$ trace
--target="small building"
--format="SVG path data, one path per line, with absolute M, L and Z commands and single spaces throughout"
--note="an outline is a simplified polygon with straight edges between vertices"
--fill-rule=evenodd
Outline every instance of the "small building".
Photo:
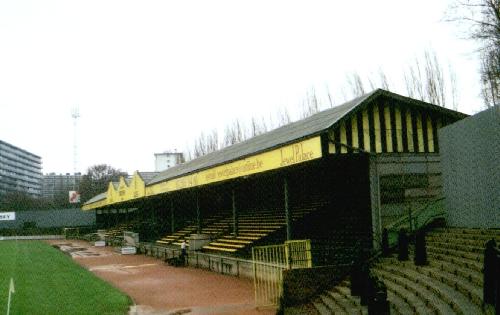
M 26 193 L 33 197 L 39 197 L 41 193 L 42 172 L 41 171 L 41 157 L 6 142 L 0 140 L 0 195 L 13 192 L 19 192 Z
M 164 152 L 162 153 L 155 153 L 155 172 L 161 172 L 163 171 L 179 164 L 184 163 L 184 155 L 180 152 Z

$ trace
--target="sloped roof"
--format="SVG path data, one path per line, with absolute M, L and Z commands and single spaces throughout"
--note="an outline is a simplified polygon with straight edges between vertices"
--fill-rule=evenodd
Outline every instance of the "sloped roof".
M 103 192 L 103 193 L 97 195 L 93 197 L 84 203 L 85 204 L 90 204 L 101 200 L 106 199 L 107 195 L 107 192 Z
M 147 184 L 153 184 L 196 171 L 225 163 L 237 159 L 268 150 L 277 146 L 286 144 L 296 140 L 312 136 L 330 127 L 351 110 L 359 105 L 371 96 L 378 91 L 374 91 L 336 107 L 320 112 L 301 120 L 286 125 L 236 144 L 208 154 L 185 163 L 166 170 L 162 172 Z
M 148 183 L 150 181 L 159 174 L 161 173 L 159 172 L 140 172 L 138 171 L 139 176 L 140 176 L 145 183 Z
M 259 153 L 263 152 L 304 139 L 315 136 L 331 128 L 341 120 L 350 114 L 356 112 L 372 101 L 380 97 L 385 97 L 419 107 L 426 110 L 437 111 L 454 118 L 461 119 L 467 117 L 468 115 L 451 110 L 435 105 L 400 95 L 381 89 L 377 89 L 336 107 L 322 111 L 304 119 L 294 122 L 217 151 L 176 166 L 159 173 L 151 172 L 143 172 L 139 173 L 147 185 L 150 185 L 182 176 L 253 155 Z M 101 196 L 99 195 L 90 200 Z

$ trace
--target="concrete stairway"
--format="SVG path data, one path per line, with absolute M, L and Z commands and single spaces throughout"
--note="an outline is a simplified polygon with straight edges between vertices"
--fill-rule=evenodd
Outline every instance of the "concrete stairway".
M 413 260 L 399 262 L 396 257 L 382 258 L 372 267 L 372 271 L 386 284 L 388 291 L 388 299 L 391 305 L 391 314 L 493 314 L 492 308 L 483 306 L 482 294 L 483 278 L 482 274 L 484 245 L 486 241 L 493 238 L 500 244 L 500 230 L 438 228 L 428 233 L 426 237 L 429 266 L 415 266 Z M 350 296 L 349 282 L 345 281 L 338 286 L 325 292 L 312 302 L 316 313 L 323 314 L 363 314 L 367 312 L 367 308 L 359 304 L 359 298 Z
M 238 221 L 239 231 L 236 237 L 230 229 L 214 241 L 203 247 L 204 250 L 210 251 L 216 253 L 224 252 L 231 253 L 251 248 L 254 244 L 271 235 L 285 228 L 286 224 L 285 215 L 282 210 L 263 210 L 259 211 L 250 211 L 239 215 Z M 316 210 L 321 204 L 292 210 L 292 221 L 299 221 L 307 215 Z
M 347 279 L 331 290 L 327 290 L 312 302 L 317 313 L 321 315 L 332 314 L 367 314 L 367 307 L 361 305 L 359 297 L 350 296 L 350 282 Z

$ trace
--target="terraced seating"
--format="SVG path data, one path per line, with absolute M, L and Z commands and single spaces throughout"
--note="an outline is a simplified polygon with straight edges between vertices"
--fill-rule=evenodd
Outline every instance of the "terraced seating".
M 400 262 L 394 257 L 380 259 L 371 269 L 385 284 L 388 291 L 388 299 L 391 305 L 391 314 L 493 314 L 491 307 L 483 305 L 483 277 L 482 273 L 484 246 L 487 240 L 493 238 L 500 244 L 500 230 L 438 228 L 428 233 L 426 237 L 429 264 L 425 266 L 415 266 L 412 260 Z M 354 308 L 355 304 L 349 296 L 348 282 L 345 281 L 338 286 L 330 290 L 326 291 L 311 303 L 320 314 L 359 314 L 367 311 L 363 307 Z M 341 308 L 350 298 L 351 309 Z
M 182 240 L 186 239 L 190 234 L 195 233 L 197 229 L 196 225 L 191 224 L 183 228 L 172 234 L 170 234 L 156 241 L 157 246 L 158 245 L 169 245 L 175 243 L 179 243 L 179 246 L 182 242 Z
M 106 242 L 113 245 L 117 245 L 121 243 L 123 240 L 123 232 L 126 231 L 133 231 L 135 228 L 138 222 L 134 221 L 130 222 L 127 222 L 119 224 L 109 229 L 107 229 L 104 235 L 105 239 Z
M 335 314 L 368 314 L 367 307 L 361 305 L 359 297 L 350 296 L 350 281 L 345 280 L 331 290 L 327 290 L 312 302 L 315 308 L 320 315 Z
M 119 224 L 116 226 L 106 230 L 105 234 L 104 234 L 106 239 L 110 238 L 110 239 L 118 236 L 122 236 L 124 231 L 132 229 L 133 225 L 133 223 L 127 222 L 128 223 L 123 223 Z
M 156 244 L 164 246 L 167 245 L 176 245 L 180 246 L 184 239 L 189 247 L 189 242 L 188 238 L 191 234 L 196 233 L 197 229 L 197 224 L 190 224 L 172 234 L 167 235 L 156 241 Z M 214 235 L 218 235 L 223 233 L 229 228 L 230 224 L 228 221 L 227 215 L 220 214 L 204 219 L 205 225 L 202 230 L 204 234 Z
M 270 210 L 266 211 L 254 211 L 243 213 L 238 216 L 238 235 L 234 236 L 232 229 L 226 230 L 226 233 L 222 235 L 214 241 L 203 247 L 203 249 L 218 252 L 232 253 L 249 248 L 254 243 L 286 227 L 285 215 L 282 210 Z M 310 207 L 297 209 L 292 210 L 292 220 L 297 221 L 318 208 L 319 204 Z M 229 222 L 232 223 L 232 217 Z

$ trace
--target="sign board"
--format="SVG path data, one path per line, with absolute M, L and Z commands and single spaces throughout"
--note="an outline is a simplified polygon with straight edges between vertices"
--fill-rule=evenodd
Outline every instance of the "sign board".
M 254 174 L 285 167 L 317 159 L 322 157 L 320 136 L 313 138 L 309 139 L 273 150 L 252 156 L 239 160 L 188 175 L 162 182 L 146 187 L 146 195 L 149 196 L 172 191 L 204 185 L 221 181 Z
M 94 246 L 97 247 L 104 247 L 106 246 L 106 242 L 104 241 L 95 241 Z
M 80 203 L 80 193 L 76 191 L 69 191 L 69 203 L 73 204 L 78 203 Z
M 15 212 L 0 212 L 0 221 L 10 221 L 15 220 Z
M 120 248 L 120 253 L 123 255 L 128 255 L 132 254 L 133 255 L 137 253 L 136 247 L 129 246 L 125 246 Z

